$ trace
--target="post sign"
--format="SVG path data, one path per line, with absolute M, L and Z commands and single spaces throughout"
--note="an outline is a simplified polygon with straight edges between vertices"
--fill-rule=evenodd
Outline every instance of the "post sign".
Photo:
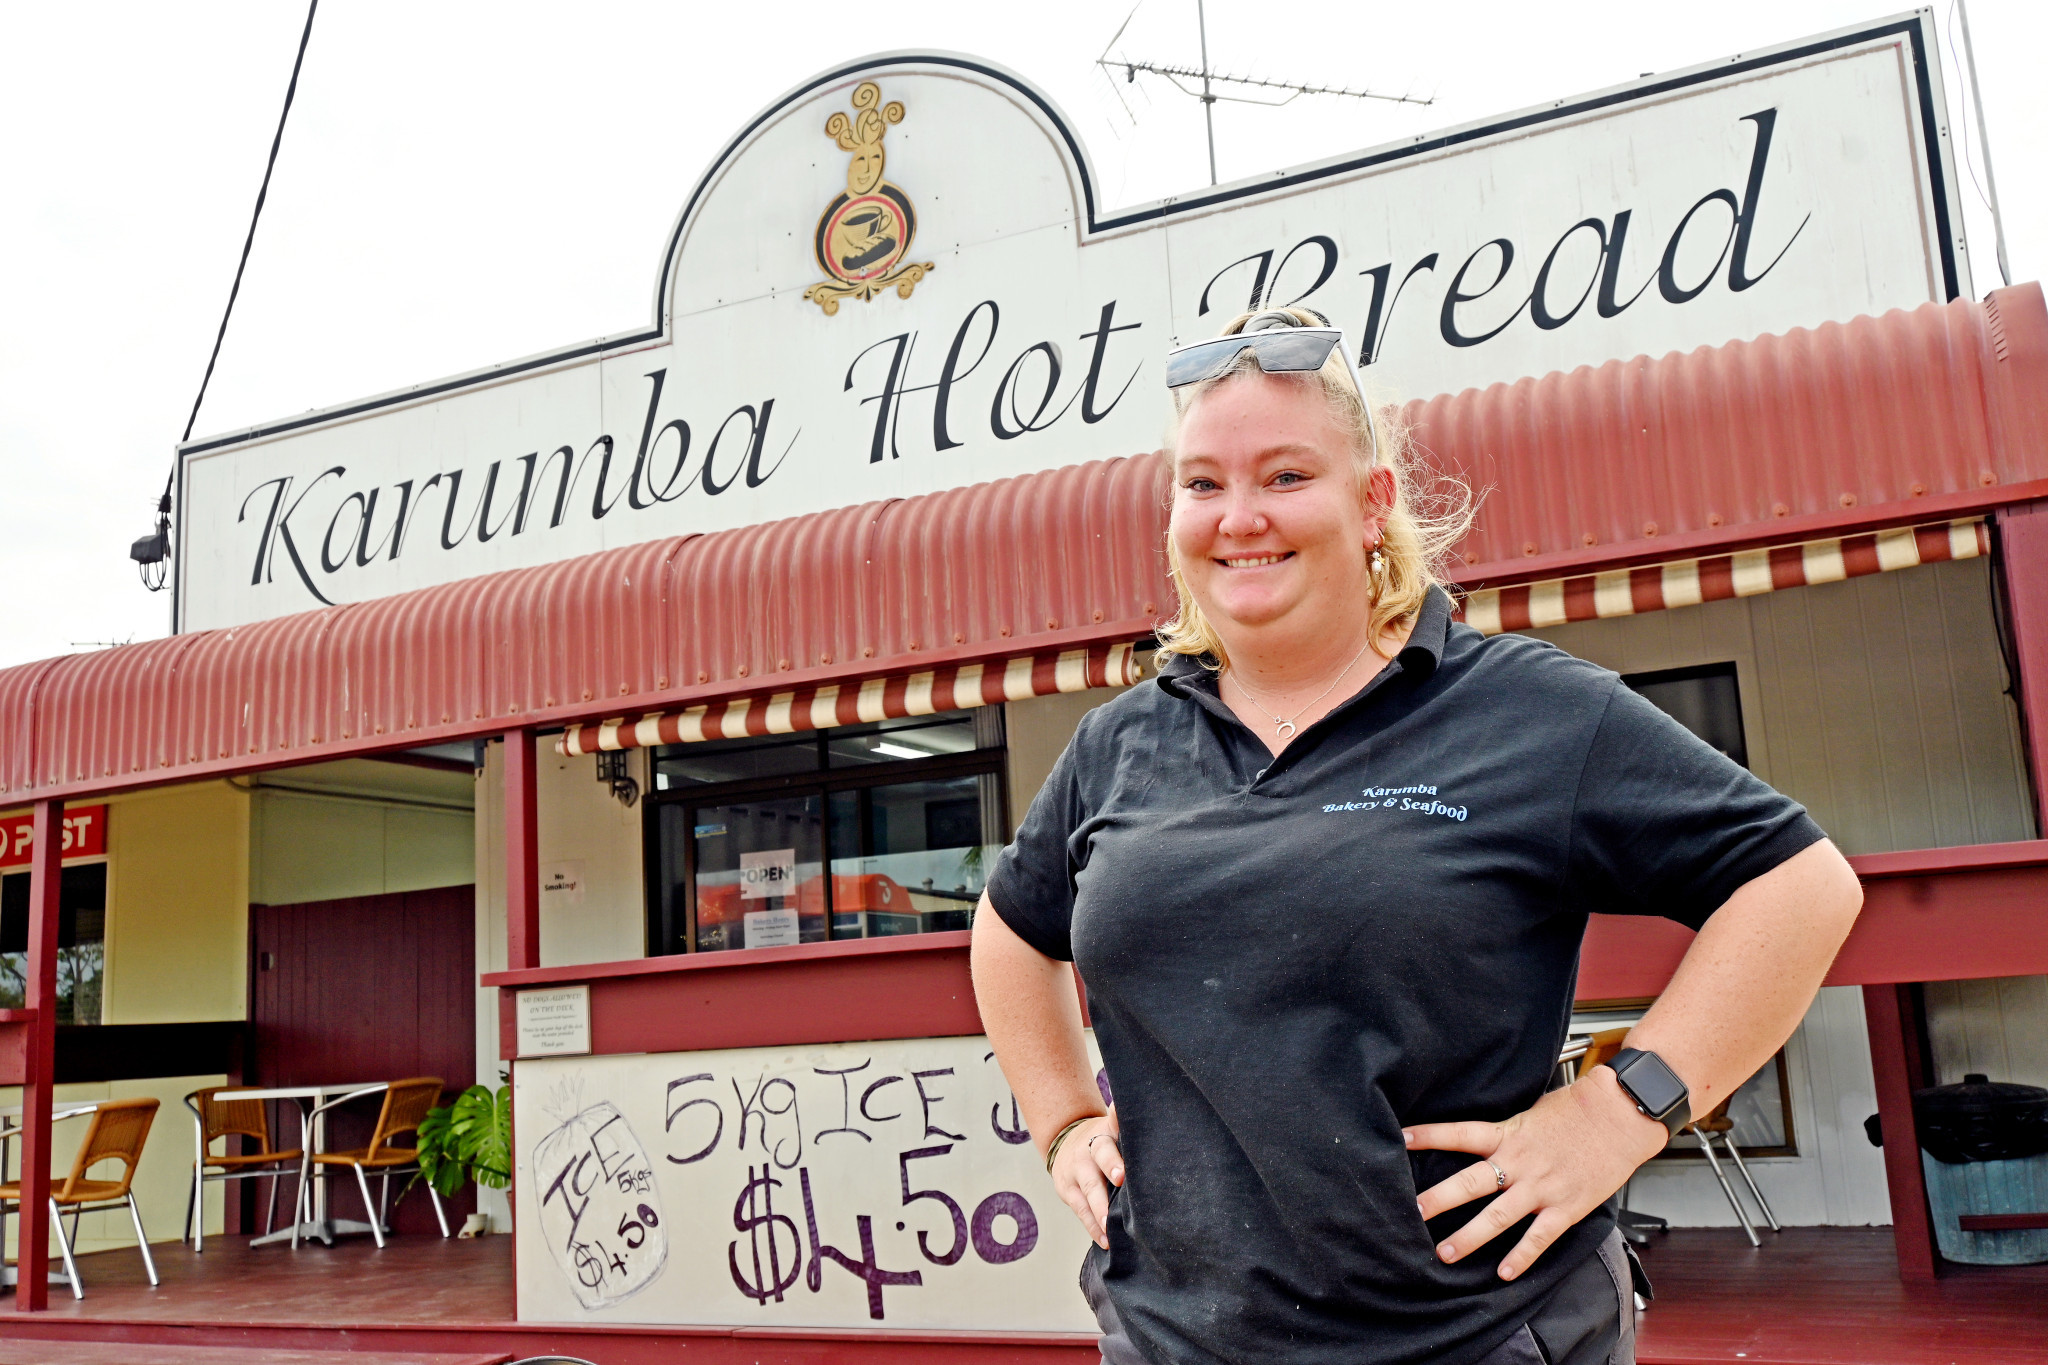
M 514 1082 L 517 1303 L 521 1321 L 1093 1332 L 1094 1322 L 1076 1282 L 1088 1239 L 1053 1190 L 985 1038 L 979 1036 L 692 1053 L 519 1061 Z
M 66 862 L 104 856 L 106 852 L 107 807 L 103 804 L 65 809 L 62 859 Z M 33 857 L 34 825 L 32 813 L 23 812 L 12 816 L 0 817 L 0 871 L 29 867 Z
M 658 270 L 655 322 L 637 331 L 180 447 L 179 628 L 227 626 L 675 535 L 723 529 L 1157 448 L 1167 413 L 1161 357 L 1253 304 L 1311 306 L 1343 326 L 1376 398 L 1394 400 L 1947 300 L 1970 290 L 1930 11 L 1924 11 L 1125 211 L 1103 205 L 1079 137 L 1042 92 L 991 63 L 946 54 L 865 59 L 807 80 L 742 127 L 689 195 Z

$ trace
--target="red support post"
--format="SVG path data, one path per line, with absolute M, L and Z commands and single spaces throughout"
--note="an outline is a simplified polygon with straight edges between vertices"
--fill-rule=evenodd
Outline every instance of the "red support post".
M 1910 984 L 1864 985 L 1863 989 L 1899 1273 L 1905 1280 L 1931 1280 L 1937 1276 L 1938 1259 L 1928 1207 L 1911 1091 L 1930 1083 L 1920 1040 L 1917 1011 Z
M 505 770 L 506 899 L 508 927 L 508 970 L 518 970 L 540 967 L 540 939 L 536 759 L 534 734 L 527 730 L 513 730 L 504 736 Z
M 56 972 L 60 911 L 64 805 L 62 801 L 44 800 L 34 806 L 25 1008 L 33 1012 L 24 1068 L 16 1311 L 41 1311 L 48 1308 L 50 1158 L 56 1017 Z
M 2037 824 L 2048 806 L 2048 503 L 2031 503 L 2000 509 L 1995 519 L 2012 650 L 2017 676 L 2010 680 L 2019 709 L 2036 803 Z

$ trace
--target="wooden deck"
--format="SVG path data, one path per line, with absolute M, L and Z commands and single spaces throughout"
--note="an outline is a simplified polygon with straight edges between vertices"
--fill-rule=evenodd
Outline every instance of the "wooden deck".
M 382 1252 L 356 1238 L 335 1247 L 251 1249 L 235 1238 L 212 1243 L 203 1258 L 176 1244 L 156 1248 L 163 1284 L 150 1289 L 133 1251 L 84 1257 L 85 1301 L 53 1286 L 51 1312 L 33 1316 L 13 1314 L 11 1295 L 0 1299 L 0 1365 L 449 1365 L 488 1365 L 556 1351 L 605 1365 L 852 1364 L 1096 1365 L 1086 1338 L 711 1329 L 567 1328 L 512 1322 L 510 1242 L 501 1237 L 468 1242 L 401 1236 Z M 2048 1266 L 1956 1271 L 1930 1284 L 1898 1280 L 1889 1229 L 1798 1229 L 1773 1237 L 1753 1251 L 1736 1231 L 1682 1230 L 1659 1237 L 1643 1256 L 1658 1296 L 1644 1322 L 1639 1359 L 1649 1365 L 2048 1365 Z

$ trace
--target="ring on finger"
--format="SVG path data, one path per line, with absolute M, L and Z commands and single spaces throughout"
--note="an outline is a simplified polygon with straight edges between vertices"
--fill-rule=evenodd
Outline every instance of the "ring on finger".
M 1109 1138 L 1114 1144 L 1117 1140 L 1115 1134 L 1106 1131 L 1100 1132 L 1090 1137 L 1085 1145 L 1086 1148 L 1092 1148 L 1094 1141 L 1104 1138 Z
M 1496 1178 L 1496 1192 L 1504 1191 L 1508 1184 L 1508 1179 L 1504 1171 L 1490 1159 L 1482 1158 L 1493 1171 Z

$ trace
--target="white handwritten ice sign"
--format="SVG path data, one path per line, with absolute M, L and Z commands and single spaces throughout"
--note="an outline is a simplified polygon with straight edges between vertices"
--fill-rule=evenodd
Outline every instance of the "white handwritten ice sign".
M 542 1236 L 584 1309 L 596 1309 L 622 1302 L 658 1277 L 667 1259 L 668 1241 L 651 1162 L 623 1115 L 612 1103 L 591 1105 L 547 1134 L 535 1145 L 532 1161 Z
M 547 1132 L 572 1112 L 593 1132 L 612 1109 L 592 1110 L 576 1094 L 606 1097 L 646 1144 L 670 1252 L 658 1284 L 624 1303 L 603 1297 L 619 1291 L 599 1271 L 610 1264 L 620 1219 L 640 1202 L 637 1195 L 569 1220 L 593 1174 L 565 1172 L 584 1150 L 602 1150 L 611 1130 L 536 1153 L 521 1141 L 519 1190 L 561 1188 L 548 1203 L 524 1196 L 516 1203 L 518 1305 L 522 1321 L 676 1323 L 753 1327 L 1074 1332 L 1092 1330 L 1093 1318 L 1075 1280 L 1089 1239 L 1057 1198 L 986 1038 L 971 1035 L 664 1054 L 521 1058 L 514 1071 L 515 1123 L 520 1134 Z M 574 1278 L 580 1268 L 596 1283 L 587 1291 Z

